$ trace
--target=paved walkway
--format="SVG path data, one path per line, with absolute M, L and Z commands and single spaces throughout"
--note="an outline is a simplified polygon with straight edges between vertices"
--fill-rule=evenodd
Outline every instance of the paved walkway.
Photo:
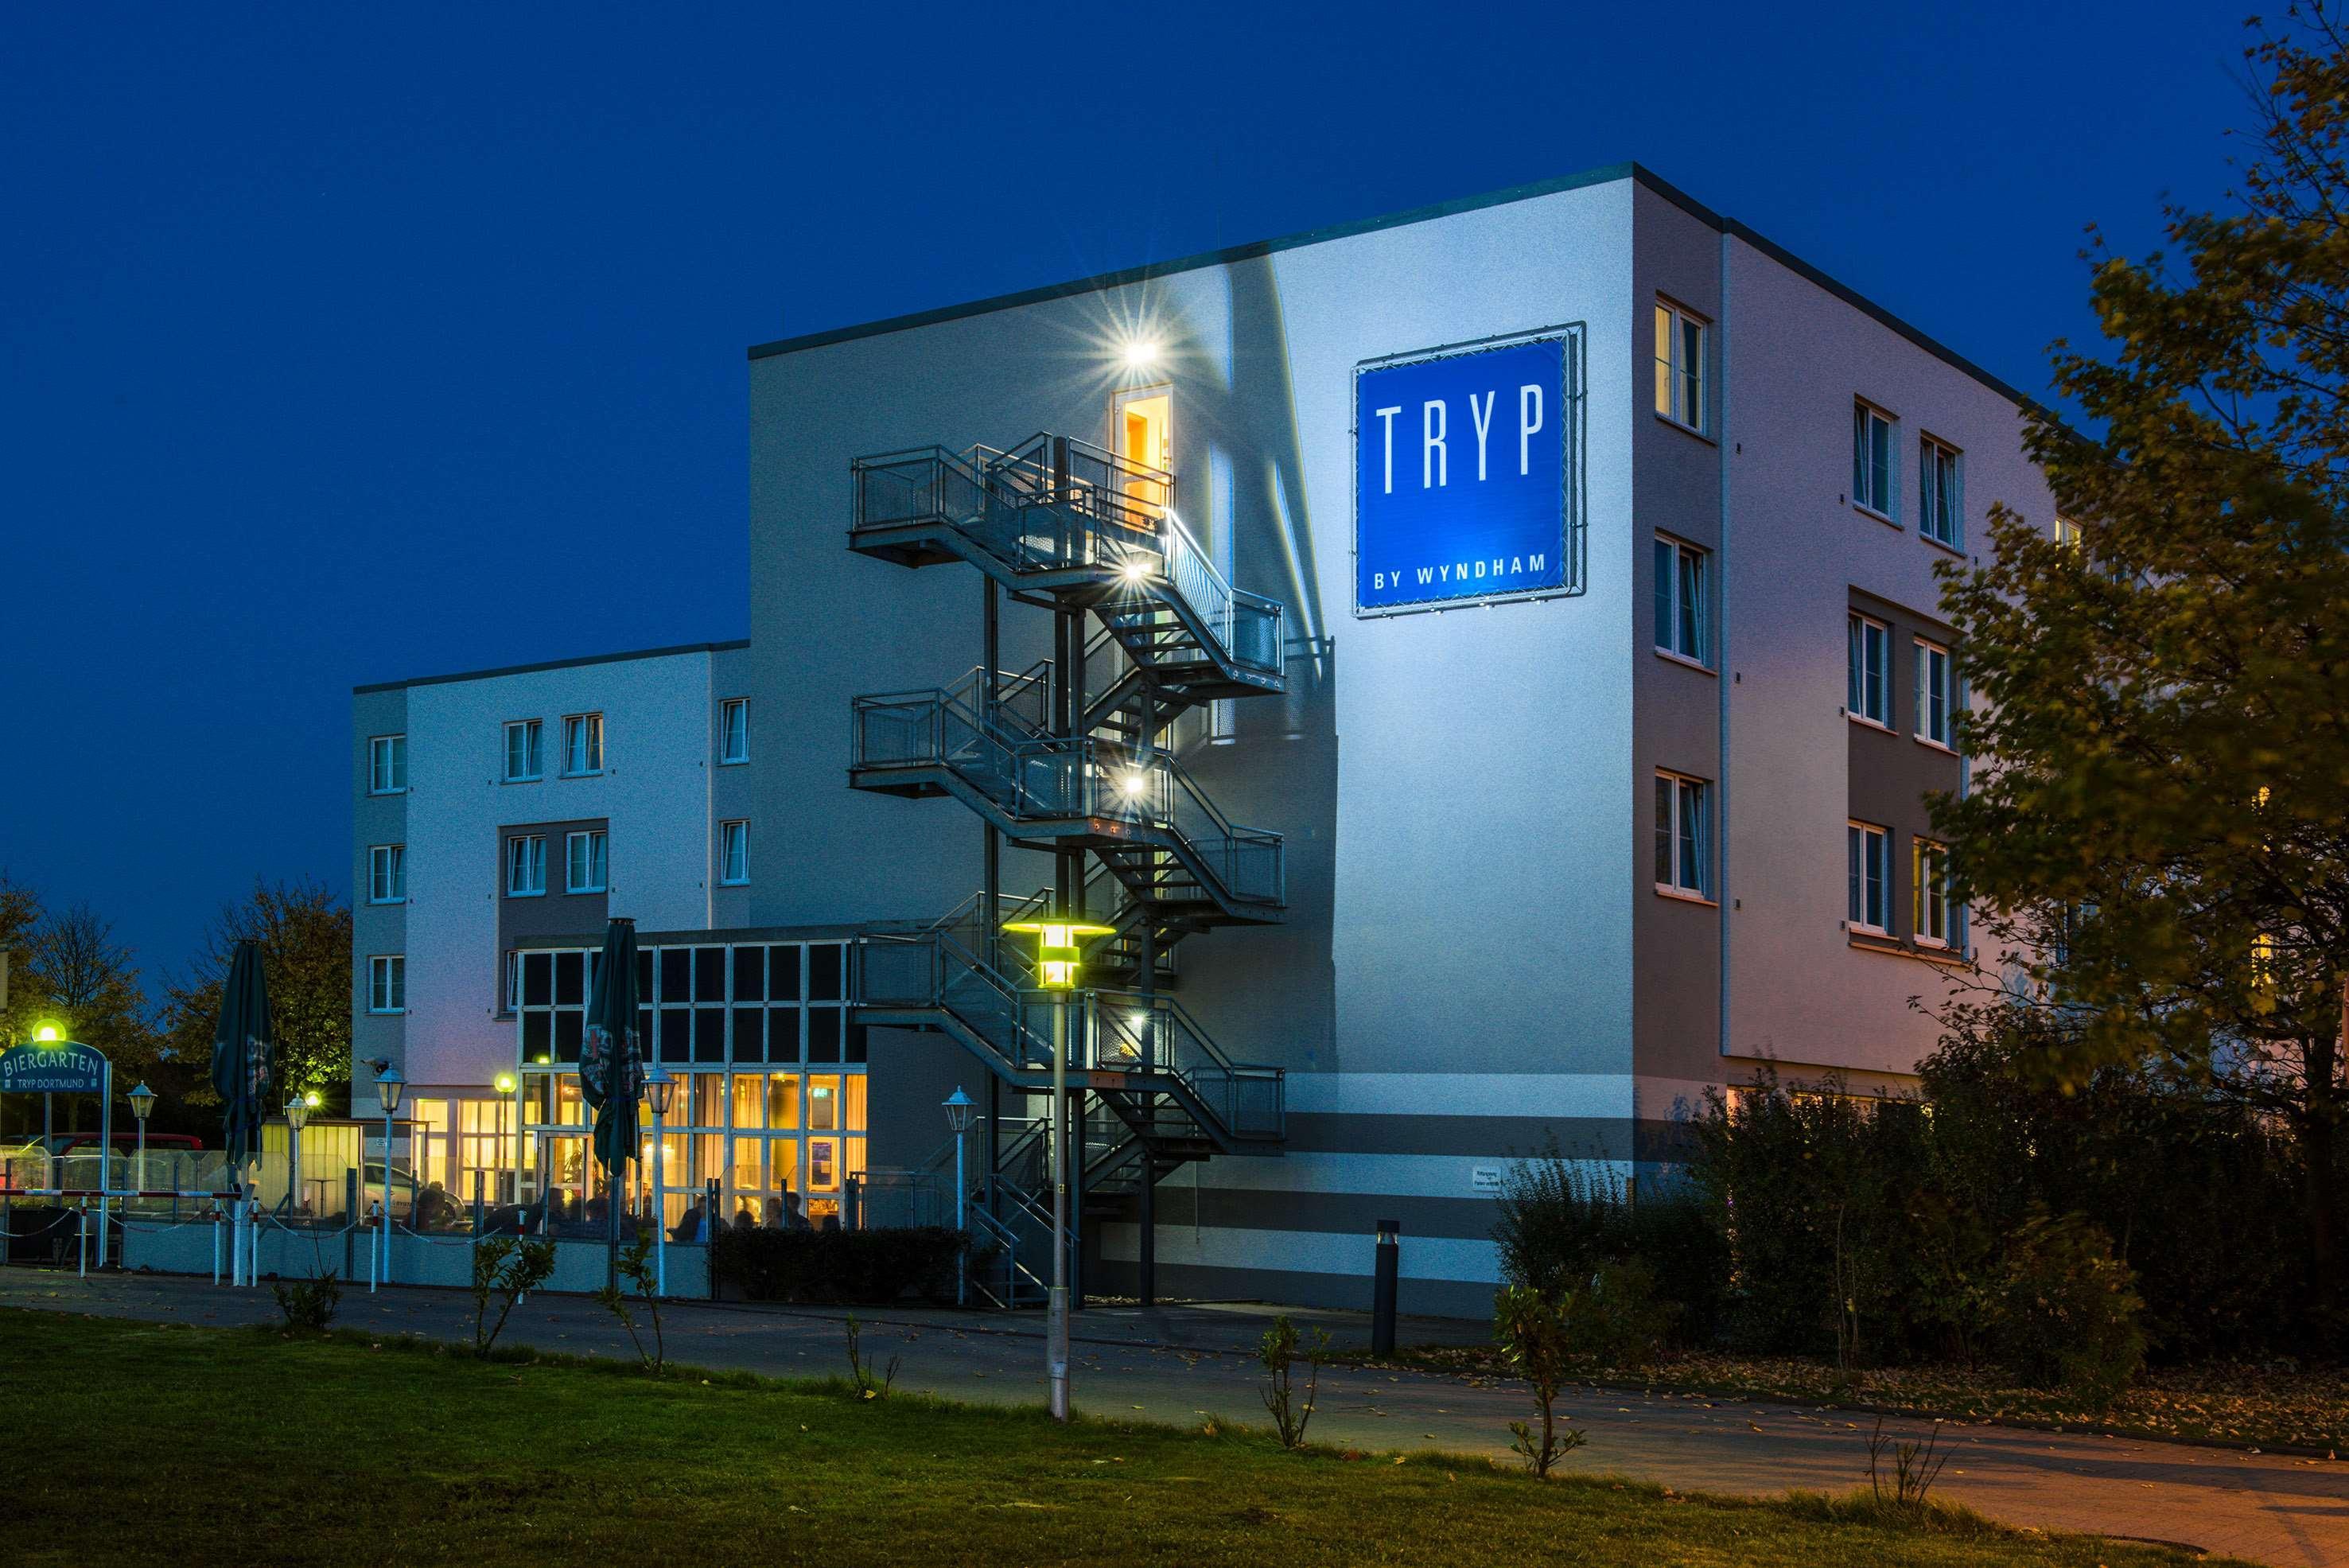
M 2016 1525 L 2161 1540 L 2291 1568 L 2349 1568 L 2349 1463 L 1986 1426 L 1960 1426 L 1943 1437 L 1952 1455 L 1938 1492 Z M 1694 1490 L 1775 1494 L 1791 1488 L 1841 1491 L 1864 1483 L 1868 1418 L 1801 1407 L 1578 1387 L 1566 1403 L 1590 1442 L 1568 1464 Z M 1207 1303 L 1164 1309 L 1092 1308 L 1078 1317 L 1071 1378 L 1080 1410 L 1189 1424 L 1211 1416 L 1258 1425 L 1264 1420 L 1250 1347 L 1269 1314 L 1259 1305 Z M 1325 1374 L 1311 1436 L 1332 1445 L 1506 1455 L 1506 1421 L 1532 1413 L 1522 1390 L 1441 1376 L 1337 1368 Z M 1042 1347 L 1038 1319 L 918 1310 L 865 1313 L 867 1349 L 903 1359 L 897 1386 L 967 1400 L 1042 1402 Z M 667 1314 L 671 1355 L 681 1362 L 782 1376 L 843 1373 L 842 1312 L 677 1304 Z M 181 1277 L 133 1275 L 98 1279 L 0 1269 L 0 1304 L 212 1325 L 276 1320 L 265 1289 L 238 1292 Z M 347 1290 L 339 1326 L 460 1339 L 471 1335 L 471 1300 L 458 1293 L 416 1289 Z M 537 1296 L 515 1310 L 505 1338 L 554 1353 L 627 1355 L 625 1337 L 602 1308 L 579 1296 Z M 1295 1309 L 1299 1323 L 1323 1324 L 1340 1344 L 1367 1342 L 1363 1314 Z M 1423 1319 L 1400 1327 L 1406 1343 L 1478 1338 L 1477 1326 Z M 1922 1436 L 1927 1422 L 1889 1421 L 1904 1435 Z

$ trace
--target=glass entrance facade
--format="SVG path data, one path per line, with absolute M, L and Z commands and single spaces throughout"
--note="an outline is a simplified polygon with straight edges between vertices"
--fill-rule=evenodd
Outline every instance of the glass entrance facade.
M 731 1222 L 787 1227 L 837 1224 L 849 1183 L 866 1169 L 867 1095 L 864 1033 L 848 1021 L 844 942 L 735 942 L 648 945 L 639 950 L 639 1036 L 678 1084 L 660 1133 L 661 1191 L 653 1193 L 654 1126 L 649 1104 L 638 1106 L 643 1145 L 621 1201 L 630 1214 L 657 1209 L 681 1241 L 708 1233 L 702 1208 L 709 1180 L 720 1183 L 719 1218 Z M 523 1185 L 526 1202 L 546 1194 L 556 1219 L 600 1219 L 607 1194 L 591 1147 L 592 1119 L 580 1093 L 576 1064 L 599 953 L 590 949 L 518 953 L 517 1035 L 526 1149 Z

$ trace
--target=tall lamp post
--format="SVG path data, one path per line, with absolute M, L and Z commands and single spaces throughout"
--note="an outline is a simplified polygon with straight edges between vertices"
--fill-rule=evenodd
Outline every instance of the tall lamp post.
M 1081 954 L 1079 943 L 1082 938 L 1112 934 L 1113 929 L 1057 915 L 1046 920 L 1009 922 L 1006 931 L 1033 933 L 1038 938 L 1037 980 L 1052 1000 L 1052 1086 L 1050 1106 L 1053 1262 L 1048 1307 L 1048 1376 L 1050 1416 L 1065 1424 L 1070 1418 L 1069 1358 L 1068 1131 L 1067 1064 L 1069 993 L 1077 988 Z
M 666 1295 L 665 1259 L 667 1225 L 663 1198 L 665 1136 L 662 1128 L 675 1092 L 676 1080 L 656 1063 L 644 1078 L 645 1094 L 653 1116 L 652 1185 L 650 1204 L 655 1239 L 655 1294 L 660 1298 Z
M 388 1284 L 391 1258 L 390 1241 L 393 1143 L 393 1119 L 398 1108 L 404 1087 L 404 1078 L 394 1065 L 387 1064 L 377 1075 L 375 1086 L 384 1120 L 382 1203 L 382 1224 L 379 1243 L 382 1263 L 378 1277 Z
M 958 1233 L 967 1231 L 966 1203 L 967 1194 L 964 1158 L 965 1136 L 973 1114 L 974 1103 L 958 1084 L 950 1096 L 942 1103 L 949 1128 L 955 1138 L 955 1224 Z M 965 1304 L 967 1291 L 968 1239 L 957 1253 L 957 1305 Z
M 127 1095 L 137 1126 L 138 1141 L 134 1181 L 135 1188 L 142 1194 L 146 1188 L 145 1168 L 146 1129 L 147 1122 L 157 1096 L 143 1081 Z

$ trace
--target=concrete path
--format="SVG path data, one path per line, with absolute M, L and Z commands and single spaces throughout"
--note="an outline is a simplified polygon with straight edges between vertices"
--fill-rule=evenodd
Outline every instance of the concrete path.
M 1954 1424 L 1943 1435 L 1951 1456 L 1937 1492 L 2013 1524 L 2167 1541 L 2289 1568 L 2349 1568 L 2349 1464 L 2100 1437 Z M 1802 1407 L 1578 1387 L 1565 1403 L 1590 1441 L 1568 1464 L 1685 1489 L 1731 1493 L 1847 1490 L 1865 1482 L 1865 1440 L 1874 1418 Z M 1072 1381 L 1080 1410 L 1186 1424 L 1214 1417 L 1262 1425 L 1252 1346 L 1270 1311 L 1252 1304 L 1198 1304 L 1166 1309 L 1093 1308 L 1078 1316 Z M 1506 1422 L 1532 1414 L 1523 1390 L 1442 1376 L 1334 1368 L 1325 1374 L 1310 1436 L 1318 1442 L 1374 1449 L 1433 1449 L 1506 1457 Z M 903 1358 L 897 1386 L 967 1400 L 1042 1402 L 1041 1324 L 1034 1318 L 895 1309 L 863 1314 L 867 1351 Z M 670 1354 L 681 1363 L 789 1376 L 843 1374 L 842 1311 L 678 1304 L 667 1311 Z M 276 1321 L 266 1290 L 237 1292 L 176 1276 L 98 1278 L 0 1269 L 0 1305 L 211 1325 Z M 627 1355 L 625 1336 L 598 1305 L 577 1296 L 537 1296 L 515 1309 L 505 1340 L 554 1353 Z M 455 1292 L 393 1288 L 374 1296 L 347 1289 L 338 1327 L 469 1339 L 471 1302 Z M 1367 1341 L 1363 1314 L 1296 1309 L 1299 1324 L 1326 1325 L 1340 1344 Z M 1424 1319 L 1400 1326 L 1405 1343 L 1479 1339 L 1480 1326 Z M 1888 1421 L 1904 1436 L 1923 1436 L 1928 1422 Z

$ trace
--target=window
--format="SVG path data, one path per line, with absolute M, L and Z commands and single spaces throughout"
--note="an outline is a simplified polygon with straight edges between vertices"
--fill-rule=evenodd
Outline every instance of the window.
M 1703 321 L 1661 297 L 1655 306 L 1655 412 L 1699 433 L 1705 430 L 1704 373 L 1707 326 Z
M 1854 504 L 1889 520 L 1895 515 L 1895 464 L 1892 421 L 1889 416 L 1862 401 L 1855 404 L 1854 439 L 1852 470 L 1852 499 Z
M 1961 499 L 1960 457 L 1958 451 L 1929 436 L 1920 437 L 1920 529 L 1925 537 L 1954 550 L 1961 549 Z
M 1655 648 L 1702 664 L 1705 660 L 1705 551 L 1660 535 L 1653 542 Z
M 1954 947 L 1952 909 L 1948 888 L 1948 852 L 1944 846 L 1921 838 L 1912 840 L 1912 935 L 1919 946 Z
M 603 771 L 604 723 L 601 713 L 567 716 L 564 721 L 565 756 L 564 772 L 568 777 L 598 774 Z
M 607 833 L 593 830 L 569 833 L 566 836 L 566 892 L 575 894 L 605 891 L 607 883 Z
M 1954 693 L 1953 665 L 1948 649 L 1920 638 L 1915 641 L 1916 660 L 1917 737 L 1945 748 L 1953 745 L 1952 716 Z
M 740 885 L 748 882 L 749 824 L 743 820 L 721 822 L 719 879 L 721 885 Z
M 1655 781 L 1655 883 L 1659 890 L 1679 896 L 1706 897 L 1707 890 L 1707 814 L 1706 784 L 1702 781 L 1676 774 L 1658 773 Z
M 370 738 L 370 794 L 381 794 L 403 793 L 408 789 L 408 763 L 407 738 L 403 733 Z
M 504 782 L 528 782 L 543 777 L 543 724 L 538 719 L 507 722 L 504 727 L 505 745 Z
M 748 699 L 730 699 L 721 703 L 719 762 L 723 765 L 748 762 Z
M 1853 929 L 1889 935 L 1889 835 L 1883 827 L 1854 822 L 1847 824 L 1847 924 Z
M 523 970 L 521 955 L 517 950 L 508 949 L 503 955 L 502 991 L 504 1011 L 511 1012 L 519 1009 L 523 1001 Z
M 1847 617 L 1848 635 L 1847 713 L 1852 718 L 1889 729 L 1889 628 L 1886 624 L 1853 611 Z
M 2059 514 L 2053 520 L 2052 534 L 2055 544 L 2076 551 L 2081 546 L 2081 531 L 2078 524 Z
M 385 845 L 371 846 L 368 902 L 376 904 L 394 904 L 406 902 L 405 863 L 405 845 Z
M 373 1013 L 399 1013 L 405 1011 L 404 955 L 378 955 L 369 959 L 368 1011 Z
M 507 861 L 507 892 L 509 897 L 542 896 L 545 891 L 545 840 L 541 836 L 518 836 L 508 840 Z

